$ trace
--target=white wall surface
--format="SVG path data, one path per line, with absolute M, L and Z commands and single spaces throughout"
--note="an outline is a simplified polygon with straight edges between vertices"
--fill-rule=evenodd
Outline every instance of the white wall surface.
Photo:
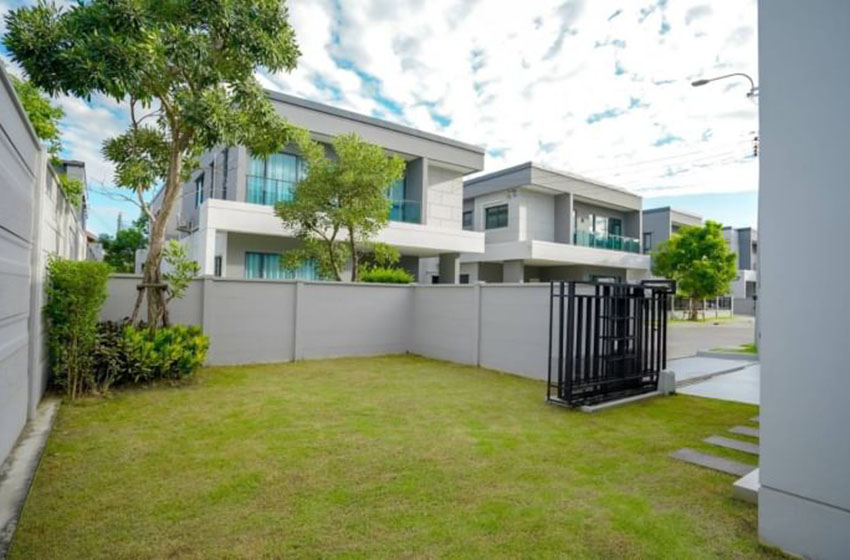
M 73 259 L 85 259 L 85 234 L 77 212 L 65 199 L 58 187 L 55 175 L 15 95 L 4 69 L 0 68 L 0 191 L 2 195 L 0 206 L 0 465 L 5 460 L 27 420 L 33 416 L 45 388 L 47 373 L 41 310 L 44 304 L 44 283 L 47 258 L 52 254 Z
M 850 115 L 847 93 L 850 89 L 850 32 L 850 2 L 837 0 L 800 3 L 792 0 L 762 0 L 759 5 L 760 113 L 760 197 L 759 201 L 760 265 L 760 357 L 762 362 L 759 527 L 760 538 L 799 556 L 822 559 L 850 559 L 850 363 L 847 356 L 847 323 L 850 311 L 847 283 L 850 276 L 850 252 L 824 240 L 846 238 L 846 212 L 850 204 L 850 167 L 848 130 Z M 817 224 L 817 242 L 791 224 L 799 224 L 802 215 L 809 224 Z M 816 288 L 800 293 L 800 286 L 811 286 L 814 270 L 817 274 Z
M 476 286 L 465 286 L 438 285 L 434 286 L 418 286 L 412 289 L 413 304 L 410 318 L 411 324 L 410 351 L 415 353 L 434 358 L 470 364 L 477 363 L 477 329 L 478 303 L 476 299 Z

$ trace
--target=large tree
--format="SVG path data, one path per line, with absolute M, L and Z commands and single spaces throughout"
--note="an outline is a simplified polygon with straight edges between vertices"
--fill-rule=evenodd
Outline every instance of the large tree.
M 133 190 L 140 206 L 151 222 L 148 252 L 140 293 L 147 296 L 147 323 L 153 326 L 166 319 L 166 288 L 160 268 L 168 218 L 181 194 L 181 187 L 203 151 L 218 145 L 246 145 L 254 154 L 270 154 L 289 142 L 292 129 L 274 110 L 253 74 L 260 66 L 274 72 L 294 69 L 299 52 L 283 0 L 89 0 L 65 9 L 41 0 L 36 6 L 15 9 L 6 16 L 7 32 L 4 41 L 14 60 L 22 66 L 34 84 L 51 94 L 64 93 L 87 99 L 98 93 L 126 103 L 130 118 L 128 130 L 105 143 L 104 153 L 115 165 L 115 184 Z M 144 201 L 144 193 L 163 182 L 165 191 L 160 212 L 155 216 Z
M 387 194 L 390 185 L 404 175 L 404 162 L 399 156 L 389 156 L 378 146 L 367 143 L 354 133 L 337 136 L 332 142 L 334 153 L 332 157 L 327 154 L 324 145 L 312 140 L 306 132 L 300 131 L 294 136 L 306 163 L 306 175 L 297 185 L 292 200 L 279 202 L 275 210 L 285 226 L 293 230 L 302 243 L 302 249 L 290 253 L 289 266 L 305 259 L 315 259 L 323 275 L 337 280 L 341 279 L 346 262 L 350 262 L 351 281 L 358 281 L 361 267 L 361 253 L 369 247 L 372 239 L 388 224 L 391 207 Z
M 691 299 L 691 320 L 697 319 L 697 310 L 693 304 L 693 300 L 715 297 L 729 293 L 730 283 L 737 276 L 736 256 L 728 247 L 722 233 L 722 224 L 708 220 L 704 226 L 687 226 L 682 228 L 659 246 L 652 254 L 653 274 L 676 280 L 678 292 L 682 295 Z
M 104 250 L 104 262 L 110 265 L 113 271 L 121 273 L 133 273 L 135 266 L 135 255 L 137 250 L 144 249 L 147 243 L 149 225 L 147 216 L 143 214 L 130 226 L 117 231 L 114 237 L 108 234 L 101 234 L 98 239 Z

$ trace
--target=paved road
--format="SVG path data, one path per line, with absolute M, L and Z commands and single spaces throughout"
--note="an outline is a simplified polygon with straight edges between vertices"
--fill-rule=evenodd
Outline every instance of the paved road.
M 750 317 L 741 317 L 740 320 L 719 322 L 715 324 L 710 322 L 701 323 L 673 322 L 669 324 L 668 337 L 668 358 L 672 359 L 695 355 L 697 351 L 721 347 L 732 347 L 754 342 L 754 319 Z

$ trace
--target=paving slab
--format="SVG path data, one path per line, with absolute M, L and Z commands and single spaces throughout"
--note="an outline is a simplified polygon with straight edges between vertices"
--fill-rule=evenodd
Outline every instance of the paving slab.
M 717 358 L 703 357 L 687 357 L 668 361 L 666 369 L 675 373 L 677 384 L 690 381 L 740 370 L 748 366 L 752 365 L 752 361 L 740 360 L 733 360 Z
M 754 364 L 750 362 L 747 367 L 733 372 L 722 374 L 700 382 L 677 388 L 677 392 L 683 394 L 758 405 L 760 401 L 760 367 L 758 363 Z M 728 363 L 732 360 L 723 360 Z
M 742 500 L 754 504 L 758 504 L 758 491 L 760 487 L 759 476 L 759 469 L 754 469 L 753 471 L 736 481 L 733 485 L 732 493 L 734 498 Z
M 740 477 L 750 473 L 756 467 L 725 458 L 715 456 L 691 449 L 687 448 L 683 448 L 671 454 L 670 457 L 700 466 Z
M 744 426 L 736 426 L 729 429 L 729 432 L 750 437 L 759 438 L 759 428 L 756 428 Z
M 703 441 L 710 444 L 751 454 L 759 455 L 759 445 L 754 443 L 726 437 L 722 436 L 711 436 L 703 440 Z

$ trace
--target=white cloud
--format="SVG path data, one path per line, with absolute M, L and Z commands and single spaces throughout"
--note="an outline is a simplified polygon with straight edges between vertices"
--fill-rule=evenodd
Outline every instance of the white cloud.
M 491 0 L 365 0 L 357 2 L 302 0 L 288 3 L 302 53 L 294 73 L 259 74 L 264 86 L 488 147 L 487 171 L 532 159 L 551 166 L 588 174 L 646 195 L 750 191 L 757 189 L 757 165 L 751 154 L 750 138 L 757 128 L 757 106 L 745 97 L 746 83 L 726 81 L 695 89 L 689 83 L 696 78 L 741 71 L 757 76 L 756 0 L 720 0 L 709 3 L 692 0 L 646 0 L 639 3 L 609 0 L 496 2 Z M 112 169 L 99 154 L 102 140 L 124 129 L 127 111 L 113 100 L 97 96 L 89 103 L 62 97 L 67 116 L 62 125 L 69 157 L 85 160 L 93 181 L 110 183 Z M 0 16 L 9 8 L 9 0 L 0 0 Z

